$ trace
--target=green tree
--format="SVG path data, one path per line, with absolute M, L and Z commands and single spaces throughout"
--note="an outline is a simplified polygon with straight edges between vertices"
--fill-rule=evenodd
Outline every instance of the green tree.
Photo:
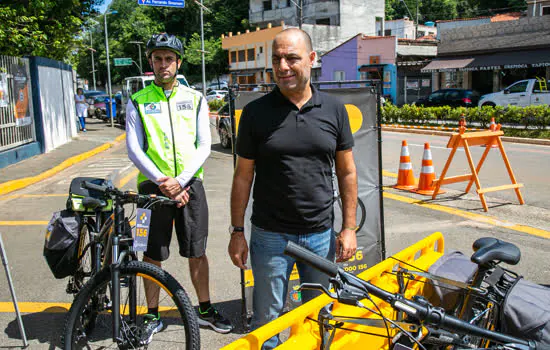
M 32 55 L 45 57 L 66 62 L 72 64 L 76 62 L 75 48 L 79 47 L 81 42 L 76 34 L 80 32 L 82 24 L 95 13 L 95 8 L 103 3 L 103 0 L 43 0 L 39 1 L 21 0 L 4 0 L 0 5 L 0 52 L 6 55 L 17 56 Z
M 208 80 L 216 78 L 227 70 L 228 59 L 227 54 L 221 47 L 221 38 L 210 38 L 204 40 L 205 60 L 205 67 L 206 65 L 205 75 Z M 198 66 L 202 66 L 201 41 L 200 35 L 198 33 L 194 33 L 191 38 L 186 44 L 184 58 L 190 65 Z M 199 80 L 198 77 L 189 76 L 190 79 Z

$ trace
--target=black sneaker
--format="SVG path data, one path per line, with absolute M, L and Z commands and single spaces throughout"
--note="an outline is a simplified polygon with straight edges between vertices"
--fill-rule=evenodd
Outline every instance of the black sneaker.
M 199 325 L 211 327 L 216 332 L 225 334 L 230 332 L 233 328 L 229 320 L 222 316 L 215 308 L 211 306 L 206 312 L 201 312 L 200 307 L 199 310 L 198 321 Z
M 150 344 L 153 339 L 153 335 L 160 332 L 164 329 L 164 325 L 161 319 L 150 314 L 146 314 L 144 317 L 144 322 L 140 330 L 139 339 L 139 345 L 142 346 Z

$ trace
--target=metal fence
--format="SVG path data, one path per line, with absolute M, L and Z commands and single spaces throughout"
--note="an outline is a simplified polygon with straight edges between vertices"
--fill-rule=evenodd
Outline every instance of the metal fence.
M 32 94 L 30 80 L 30 70 L 29 59 L 6 56 L 0 55 L 0 152 L 35 141 L 36 137 L 34 127 L 33 117 Z

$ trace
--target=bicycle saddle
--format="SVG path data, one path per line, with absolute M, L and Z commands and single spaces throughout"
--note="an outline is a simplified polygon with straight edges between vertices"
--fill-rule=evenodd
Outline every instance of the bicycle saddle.
M 515 265 L 520 261 L 521 253 L 518 247 L 511 243 L 505 242 L 495 238 L 489 237 L 484 237 L 475 241 L 473 245 L 474 254 L 471 257 L 471 261 L 479 265 L 485 265 L 490 262 L 495 261 L 501 261 L 511 265 Z
M 100 208 L 107 206 L 107 202 L 104 200 L 99 199 L 91 197 L 86 197 L 82 199 L 82 204 L 85 208 L 89 209 L 93 209 Z

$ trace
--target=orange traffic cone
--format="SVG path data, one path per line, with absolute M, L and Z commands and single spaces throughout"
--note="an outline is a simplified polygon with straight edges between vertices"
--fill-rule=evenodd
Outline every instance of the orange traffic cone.
M 392 187 L 404 190 L 413 190 L 416 186 L 416 182 L 413 173 L 412 164 L 410 160 L 410 156 L 408 148 L 407 141 L 403 139 L 402 144 L 399 167 L 397 184 Z
M 495 118 L 493 117 L 492 116 L 489 128 L 490 131 L 496 131 L 496 127 Z
M 434 194 L 435 186 L 433 185 L 433 181 L 436 177 L 435 172 L 433 165 L 432 156 L 430 148 L 429 143 L 425 143 L 424 148 L 424 152 L 422 162 L 422 167 L 418 185 L 418 187 L 415 192 L 419 194 L 432 196 Z M 440 189 L 438 192 L 438 194 L 446 192 Z

